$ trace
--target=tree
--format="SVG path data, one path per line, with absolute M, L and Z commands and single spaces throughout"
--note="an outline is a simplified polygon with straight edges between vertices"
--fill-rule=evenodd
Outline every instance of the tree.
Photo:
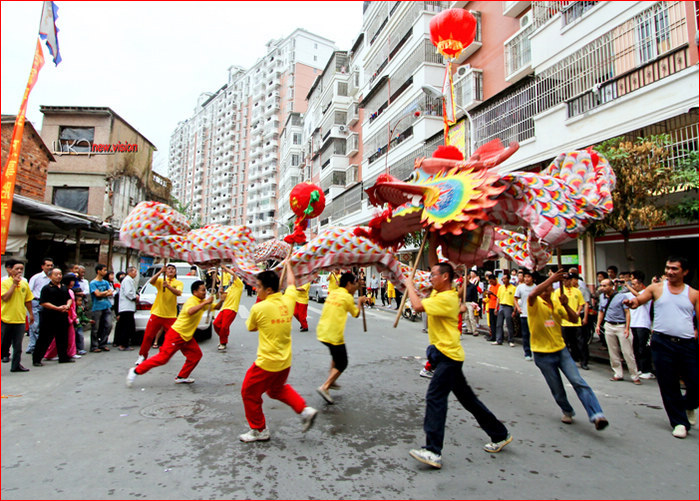
M 178 212 L 184 215 L 187 219 L 192 230 L 201 228 L 203 226 L 199 215 L 195 215 L 191 209 L 189 204 L 183 204 L 175 197 L 171 194 L 170 201 L 170 206 L 174 208 Z
M 612 193 L 613 209 L 603 220 L 595 223 L 589 227 L 588 232 L 595 236 L 601 236 L 608 227 L 622 234 L 624 244 L 624 251 L 630 270 L 634 269 L 635 259 L 630 250 L 629 237 L 636 228 L 652 228 L 666 223 L 669 216 L 668 209 L 660 195 L 670 192 L 675 182 L 674 170 L 668 163 L 670 135 L 652 135 L 631 141 L 621 137 L 609 139 L 593 148 L 608 160 L 617 178 L 616 186 Z

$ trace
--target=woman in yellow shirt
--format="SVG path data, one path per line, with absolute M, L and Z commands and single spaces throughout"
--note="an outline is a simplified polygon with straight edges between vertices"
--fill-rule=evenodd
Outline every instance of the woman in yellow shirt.
M 327 380 L 316 390 L 328 404 L 333 404 L 333 400 L 329 393 L 330 389 L 348 365 L 347 353 L 344 341 L 344 332 L 348 313 L 357 318 L 363 304 L 367 301 L 367 297 L 358 297 L 356 307 L 353 296 L 359 287 L 359 281 L 353 273 L 347 272 L 340 277 L 338 288 L 331 292 L 325 302 L 317 328 L 317 339 L 329 348 L 332 359 L 331 368 Z
M 166 333 L 162 347 L 157 354 L 143 361 L 137 366 L 130 369 L 127 375 L 126 382 L 127 387 L 132 387 L 137 375 L 144 374 L 154 367 L 165 365 L 177 351 L 181 351 L 187 359 L 175 380 L 175 384 L 190 384 L 194 382 L 190 375 L 202 357 L 202 353 L 194 337 L 194 333 L 204 311 L 209 308 L 213 300 L 213 296 L 206 297 L 207 291 L 204 282 L 199 280 L 192 283 L 191 289 L 192 295 L 185 303 L 176 320 Z
M 217 350 L 221 352 L 226 351 L 231 324 L 236 318 L 244 285 L 241 279 L 236 275 L 234 271 L 222 265 L 222 269 L 233 279 L 225 293 L 222 290 L 222 299 L 215 307 L 215 309 L 221 308 L 220 312 L 214 320 L 213 325 L 215 331 L 219 337 L 220 343 Z

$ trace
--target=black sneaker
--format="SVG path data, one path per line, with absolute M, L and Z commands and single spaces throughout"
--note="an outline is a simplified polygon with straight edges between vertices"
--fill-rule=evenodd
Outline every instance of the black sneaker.
M 2 357 L 2 363 L 8 363 L 10 362 L 10 358 L 8 357 Z

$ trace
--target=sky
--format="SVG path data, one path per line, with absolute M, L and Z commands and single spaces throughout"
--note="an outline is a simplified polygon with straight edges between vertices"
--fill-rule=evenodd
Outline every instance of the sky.
M 299 27 L 334 41 L 339 50 L 349 50 L 360 31 L 362 22 L 362 1 L 262 2 L 59 2 L 57 26 L 62 61 L 56 68 L 45 44 L 42 45 L 46 62 L 29 98 L 27 117 L 39 131 L 43 116 L 39 110 L 40 105 L 67 106 L 105 106 L 111 108 L 157 147 L 153 168 L 166 175 L 169 139 L 178 122 L 191 117 L 199 94 L 218 90 L 227 80 L 227 68 L 234 64 L 247 68 L 265 54 L 265 43 L 271 39 L 283 38 Z M 1 84 L 0 101 L 2 114 L 17 114 L 30 72 L 42 8 L 42 1 L 14 2 L 2 1 L 0 15 Z

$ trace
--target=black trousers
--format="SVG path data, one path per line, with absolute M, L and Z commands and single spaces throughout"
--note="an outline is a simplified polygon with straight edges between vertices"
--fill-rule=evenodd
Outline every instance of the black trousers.
M 562 334 L 565 342 L 574 360 L 581 363 L 583 365 L 587 365 L 589 360 L 588 338 L 581 326 L 564 326 L 562 329 Z
M 55 337 L 59 362 L 64 362 L 72 359 L 67 353 L 68 343 L 68 315 L 63 313 L 61 317 L 53 315 L 49 317 L 45 315 L 41 317 L 39 327 L 39 334 L 33 354 L 33 363 L 40 363 L 44 356 L 51 342 Z
M 650 329 L 644 328 L 637 328 L 633 327 L 631 328 L 633 335 L 633 347 L 636 361 L 639 371 L 643 373 L 652 373 L 651 350 L 649 344 L 651 333 Z
M 3 358 L 8 357 L 9 359 L 10 351 L 10 346 L 12 346 L 13 352 L 12 354 L 11 369 L 16 371 L 20 367 L 22 348 L 22 342 L 25 332 L 25 323 L 13 324 L 2 322 L 1 325 L 1 350 Z
M 463 362 L 454 360 L 441 353 L 434 345 L 430 345 L 426 351 L 428 360 L 433 368 L 433 375 L 426 394 L 426 409 L 424 421 L 424 430 L 426 434 L 426 443 L 425 448 L 437 454 L 441 454 L 444 440 L 444 433 L 448 403 L 448 399 L 450 392 L 454 394 L 462 406 L 474 416 L 481 427 L 494 442 L 505 440 L 508 436 L 508 430 L 495 416 L 477 397 L 467 382 L 462 370 Z
M 117 346 L 129 347 L 135 336 L 135 330 L 134 311 L 123 311 L 119 313 L 119 319 L 116 324 L 115 331 L 115 339 L 114 341 Z

